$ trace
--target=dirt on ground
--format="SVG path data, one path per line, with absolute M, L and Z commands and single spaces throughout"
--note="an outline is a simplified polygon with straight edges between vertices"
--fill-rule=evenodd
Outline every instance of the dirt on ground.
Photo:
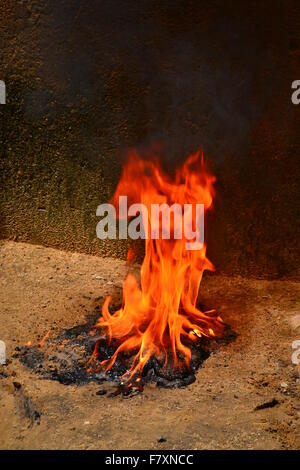
M 300 366 L 292 363 L 292 343 L 300 338 L 300 283 L 289 281 L 269 281 L 220 276 L 215 273 L 205 275 L 201 284 L 200 299 L 204 304 L 217 309 L 225 320 L 237 334 L 236 339 L 213 352 L 198 371 L 195 382 L 185 388 L 169 389 L 146 385 L 143 393 L 129 397 L 101 394 L 110 384 L 64 385 L 56 381 L 46 379 L 20 362 L 16 352 L 29 341 L 36 345 L 49 331 L 51 339 L 66 329 L 83 324 L 100 308 L 109 293 L 117 303 L 120 299 L 123 280 L 128 270 L 125 262 L 107 258 L 102 258 L 3 240 L 0 245 L 0 339 L 7 344 L 7 364 L 0 366 L 0 449 L 296 449 L 300 449 Z

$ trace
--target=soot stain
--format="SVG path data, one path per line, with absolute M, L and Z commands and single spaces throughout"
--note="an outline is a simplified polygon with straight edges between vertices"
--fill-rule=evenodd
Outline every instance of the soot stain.
M 35 371 L 41 378 L 55 380 L 64 385 L 82 385 L 92 382 L 99 384 L 106 382 L 112 382 L 117 386 L 113 395 L 131 395 L 141 392 L 147 383 L 156 383 L 157 387 L 174 388 L 184 387 L 196 381 L 195 374 L 212 352 L 216 351 L 223 345 L 228 344 L 236 338 L 236 334 L 227 324 L 223 337 L 218 339 L 202 339 L 196 344 L 190 345 L 192 355 L 189 369 L 185 364 L 182 356 L 178 355 L 181 367 L 174 367 L 172 354 L 168 352 L 168 361 L 166 366 L 163 358 L 151 357 L 145 365 L 141 377 L 132 380 L 130 386 L 121 378 L 129 369 L 136 352 L 126 352 L 119 354 L 115 363 L 109 371 L 100 370 L 100 361 L 110 359 L 119 345 L 113 342 L 108 346 L 105 335 L 91 335 L 91 331 L 94 330 L 95 318 L 91 317 L 85 324 L 75 326 L 62 332 L 54 338 L 49 338 L 43 347 L 35 346 L 17 347 L 14 357 L 19 359 L 25 366 Z M 96 367 L 89 371 L 87 365 L 96 346 L 97 348 L 97 356 Z

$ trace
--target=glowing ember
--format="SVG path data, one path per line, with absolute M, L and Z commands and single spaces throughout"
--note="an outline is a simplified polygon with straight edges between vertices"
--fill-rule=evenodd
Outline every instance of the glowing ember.
M 189 367 L 191 356 L 190 346 L 203 337 L 209 338 L 221 336 L 224 328 L 223 321 L 214 310 L 203 312 L 196 306 L 200 283 L 204 270 L 213 270 L 213 264 L 207 259 L 205 244 L 198 250 L 186 250 L 186 237 L 180 239 L 164 239 L 161 230 L 157 239 L 152 239 L 150 235 L 145 239 L 145 255 L 141 269 L 141 288 L 133 275 L 129 273 L 123 284 L 123 307 L 111 314 L 109 308 L 111 297 L 107 298 L 102 309 L 102 315 L 95 328 L 106 330 L 109 342 L 113 341 L 117 346 L 111 359 L 100 362 L 100 366 L 108 370 L 112 367 L 119 355 L 126 352 L 134 354 L 131 367 L 123 377 L 129 384 L 140 376 L 147 361 L 153 356 L 164 360 L 165 367 L 171 355 L 173 367 L 181 367 L 184 363 Z M 176 171 L 174 180 L 164 173 L 157 162 L 143 160 L 134 152 L 130 152 L 128 162 L 123 169 L 122 175 L 112 200 L 115 207 L 120 196 L 127 195 L 129 203 L 143 203 L 151 214 L 150 204 L 178 204 L 182 207 L 186 204 L 203 204 L 205 211 L 212 207 L 215 177 L 209 173 L 199 152 L 190 156 L 182 167 Z M 90 367 L 94 370 L 98 363 L 97 345 L 90 360 Z M 151 234 L 151 220 L 148 216 L 148 234 Z M 174 232 L 175 215 L 171 220 L 171 228 Z M 128 260 L 132 259 L 133 255 L 131 251 L 128 256 Z
M 50 335 L 50 331 L 48 331 L 44 336 L 40 342 L 39 343 L 39 347 L 43 347 L 44 343 L 46 342 Z

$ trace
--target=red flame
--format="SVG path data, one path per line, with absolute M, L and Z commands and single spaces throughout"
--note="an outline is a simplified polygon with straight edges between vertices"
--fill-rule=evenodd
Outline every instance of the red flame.
M 166 366 L 168 359 L 168 352 L 172 354 L 174 367 L 180 366 L 183 358 L 188 367 L 191 359 L 191 343 L 197 341 L 202 337 L 216 337 L 222 334 L 224 324 L 215 311 L 203 312 L 197 307 L 198 292 L 204 270 L 214 270 L 213 264 L 207 259 L 205 243 L 200 250 L 186 250 L 186 239 L 163 239 L 160 232 L 159 239 L 151 239 L 150 235 L 145 241 L 145 255 L 141 269 L 141 287 L 139 287 L 137 279 L 129 273 L 123 284 L 123 307 L 112 314 L 108 309 L 112 297 L 107 297 L 102 309 L 102 315 L 95 328 L 106 329 L 109 341 L 114 340 L 118 346 L 111 359 L 100 363 L 107 371 L 112 367 L 120 353 L 127 351 L 135 353 L 131 368 L 126 375 L 128 379 L 141 374 L 144 366 L 151 356 L 164 357 Z M 166 203 L 170 206 L 175 203 L 184 204 L 203 204 L 205 211 L 212 207 L 215 177 L 208 172 L 200 152 L 191 155 L 182 167 L 176 171 L 174 180 L 165 174 L 157 162 L 142 160 L 134 150 L 129 155 L 129 162 L 124 166 L 122 175 L 112 200 L 116 208 L 120 196 L 128 195 L 128 204 L 143 203 L 151 214 L 150 205 Z M 97 350 L 96 348 L 90 361 L 92 367 L 96 363 Z M 151 233 L 151 221 L 148 216 L 148 233 Z M 130 260 L 133 255 L 130 251 L 128 258 Z M 174 219 L 170 224 L 173 229 Z

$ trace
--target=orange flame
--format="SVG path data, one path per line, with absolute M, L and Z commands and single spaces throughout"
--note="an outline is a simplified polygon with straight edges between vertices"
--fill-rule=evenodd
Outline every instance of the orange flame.
M 172 354 L 174 367 L 181 366 L 181 358 L 189 366 L 191 358 L 191 342 L 199 341 L 201 337 L 216 337 L 222 334 L 224 323 L 215 311 L 203 312 L 196 306 L 199 288 L 204 270 L 214 270 L 212 263 L 207 259 L 205 243 L 200 250 L 186 250 L 186 239 L 163 239 L 160 232 L 158 239 L 151 239 L 150 234 L 145 241 L 145 255 L 141 269 L 141 289 L 134 275 L 129 273 L 123 284 L 123 306 L 117 311 L 111 314 L 108 308 L 112 297 L 107 297 L 102 309 L 102 316 L 95 327 L 106 328 L 109 341 L 114 340 L 118 346 L 112 358 L 101 362 L 101 366 L 108 370 L 112 367 L 120 353 L 127 351 L 136 352 L 130 370 L 125 374 L 129 382 L 133 376 L 140 376 L 145 365 L 151 356 L 163 357 L 166 366 L 168 359 L 168 351 Z M 163 171 L 157 162 L 142 160 L 135 151 L 131 151 L 112 201 L 116 208 L 119 196 L 127 194 L 128 204 L 137 203 L 144 203 L 150 215 L 150 205 L 166 203 L 170 205 L 177 203 L 182 207 L 186 204 L 203 204 L 205 211 L 212 207 L 215 177 L 208 172 L 203 161 L 203 156 L 198 152 L 190 156 L 182 167 L 176 171 L 173 181 Z M 91 368 L 96 364 L 97 352 L 96 348 L 90 360 Z M 148 216 L 148 234 L 151 230 L 151 221 Z M 170 223 L 174 228 L 174 220 Z
M 132 249 L 134 248 L 129 248 L 126 259 L 127 264 L 132 264 L 136 257 L 136 254 L 134 250 Z
M 44 336 L 39 343 L 39 347 L 43 347 L 44 343 L 46 342 L 50 335 L 50 331 L 48 331 Z

